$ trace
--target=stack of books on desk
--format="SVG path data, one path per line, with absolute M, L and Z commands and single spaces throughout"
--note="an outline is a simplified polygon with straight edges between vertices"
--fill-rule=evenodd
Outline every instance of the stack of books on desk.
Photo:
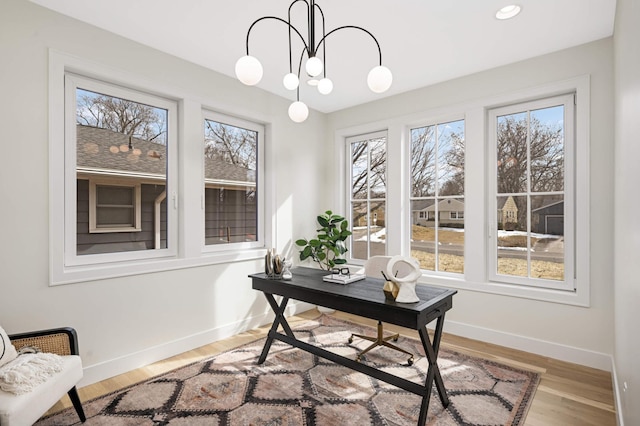
M 347 284 L 364 279 L 366 276 L 362 274 L 341 275 L 339 274 L 331 274 L 323 276 L 323 281 L 328 282 L 342 284 Z

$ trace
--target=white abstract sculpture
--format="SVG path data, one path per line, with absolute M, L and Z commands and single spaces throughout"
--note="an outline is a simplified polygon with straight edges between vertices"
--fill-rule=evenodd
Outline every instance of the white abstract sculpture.
M 422 274 L 419 262 L 414 258 L 399 256 L 393 256 L 387 263 L 386 273 L 388 278 L 398 285 L 399 290 L 397 295 L 395 301 L 399 303 L 414 303 L 420 301 L 415 291 L 416 282 Z M 396 276 L 399 271 L 401 276 Z

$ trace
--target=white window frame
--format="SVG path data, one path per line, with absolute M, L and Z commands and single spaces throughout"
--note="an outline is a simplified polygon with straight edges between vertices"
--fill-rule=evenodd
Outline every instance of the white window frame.
M 141 183 L 134 184 L 120 183 L 116 181 L 91 179 L 90 177 L 89 182 L 89 233 L 135 232 L 139 232 L 142 230 L 141 223 Z M 134 199 L 131 207 L 134 211 L 134 221 L 133 225 L 129 227 L 117 226 L 110 226 L 106 225 L 98 226 L 97 222 L 98 210 L 100 207 L 97 203 L 97 186 L 112 187 L 122 187 L 132 189 Z
M 345 141 L 349 136 L 387 129 L 387 205 L 395 207 L 386 211 L 387 241 L 387 253 L 406 255 L 410 253 L 409 227 L 410 209 L 409 205 L 410 153 L 406 148 L 410 135 L 410 129 L 431 122 L 451 121 L 451 117 L 463 117 L 465 121 L 465 275 L 448 276 L 425 272 L 419 282 L 475 292 L 482 292 L 586 307 L 590 306 L 590 186 L 589 182 L 590 110 L 590 77 L 585 75 L 521 90 L 440 107 L 424 111 L 336 130 L 334 137 L 336 157 L 335 173 L 339 177 L 340 191 L 334 201 L 345 212 L 348 208 L 350 182 L 344 170 L 349 161 L 349 156 L 345 154 Z M 487 242 L 491 229 L 489 206 L 488 160 L 493 154 L 489 149 L 488 111 L 502 106 L 560 95 L 575 93 L 575 138 L 576 144 L 574 153 L 575 213 L 574 231 L 575 245 L 574 290 L 562 290 L 493 282 L 488 279 L 488 263 Z
M 277 246 L 273 233 L 276 227 L 275 183 L 270 174 L 264 172 L 275 164 L 275 152 L 263 150 L 264 161 L 263 172 L 264 207 L 261 213 L 265 219 L 263 247 L 212 252 L 203 252 L 204 232 L 201 224 L 204 211 L 202 188 L 204 172 L 200 166 L 204 152 L 201 144 L 189 142 L 203 138 L 202 110 L 223 111 L 234 116 L 243 116 L 266 127 L 264 137 L 267 142 L 271 131 L 271 114 L 254 111 L 248 117 L 245 106 L 234 106 L 215 98 L 204 97 L 200 91 L 190 91 L 153 77 L 112 67 L 103 63 L 90 61 L 53 49 L 49 49 L 48 111 L 49 133 L 49 286 L 62 285 L 203 266 L 256 260 L 264 258 L 266 247 Z M 167 219 L 171 221 L 168 231 L 169 246 L 164 249 L 153 249 L 144 254 L 139 252 L 116 253 L 122 256 L 121 260 L 102 262 L 92 262 L 98 255 L 83 255 L 84 264 L 67 262 L 68 222 L 72 224 L 75 235 L 75 201 L 72 220 L 65 216 L 69 197 L 75 198 L 75 161 L 70 165 L 74 170 L 70 173 L 64 168 L 69 154 L 65 148 L 65 77 L 67 73 L 118 86 L 166 100 L 178 106 L 175 114 L 170 115 L 169 128 L 170 136 L 175 143 L 169 145 L 169 181 L 166 189 Z M 72 191 L 64 187 L 72 175 L 74 187 Z M 157 176 L 143 176 L 155 182 Z M 156 246 L 160 245 L 156 234 Z M 72 247 L 75 254 L 75 240 Z
M 385 228 L 388 232 L 387 224 L 388 212 L 387 206 L 389 201 L 388 192 L 388 159 L 389 149 L 388 132 L 384 130 L 373 131 L 347 137 L 344 139 L 345 159 L 345 165 L 347 185 L 348 190 L 342 189 L 345 193 L 346 206 L 344 212 L 349 224 L 349 230 L 352 231 L 354 226 L 352 202 L 367 202 L 367 253 L 369 256 L 370 250 L 370 229 L 373 222 L 369 216 L 371 212 L 370 210 L 371 200 L 381 200 L 378 198 L 374 199 L 370 198 L 369 178 L 367 178 L 367 196 L 363 199 L 354 199 L 352 191 L 353 175 L 353 169 L 351 161 L 351 148 L 353 143 L 368 140 L 380 138 L 385 138 L 385 196 L 384 200 L 385 210 Z M 363 265 L 365 260 L 359 259 L 355 259 L 351 257 L 352 249 L 347 252 L 347 261 L 354 264 Z M 370 172 L 370 157 L 368 154 L 367 159 L 367 168 Z M 385 255 L 388 251 L 388 245 L 385 240 Z
M 168 113 L 167 122 L 168 131 L 167 140 L 167 167 L 166 188 L 167 194 L 172 194 L 172 199 L 177 201 L 177 143 L 177 102 L 118 84 L 110 83 L 69 71 L 64 74 L 65 87 L 64 132 L 64 267 L 99 265 L 169 257 L 177 255 L 177 213 L 175 208 L 167 208 L 167 248 L 95 254 L 77 255 L 77 240 L 76 181 L 77 177 L 76 162 L 76 90 L 80 88 L 165 109 Z
M 549 97 L 523 102 L 488 110 L 489 134 L 488 140 L 489 146 L 488 165 L 489 209 L 489 218 L 490 228 L 487 251 L 489 253 L 488 270 L 489 280 L 493 282 L 571 291 L 575 290 L 575 238 L 574 229 L 575 205 L 574 201 L 575 175 L 574 171 L 575 153 L 575 141 L 574 130 L 575 124 L 574 103 L 575 95 L 571 94 Z M 559 105 L 564 105 L 564 184 L 563 188 L 564 212 L 564 281 L 506 275 L 497 273 L 498 251 L 497 237 L 498 233 L 494 225 L 498 223 L 497 192 L 497 157 L 496 153 L 497 137 L 497 117 L 505 115 L 551 107 Z M 535 196 L 535 193 L 524 191 L 522 196 Z M 527 211 L 527 222 L 530 226 L 531 218 Z M 528 255 L 526 262 L 530 262 Z
M 413 197 L 411 193 L 411 165 L 412 161 L 411 156 L 411 146 L 412 130 L 432 126 L 436 127 L 444 124 L 461 121 L 465 122 L 464 126 L 465 138 L 465 157 L 466 155 L 466 124 L 464 115 L 457 113 L 453 114 L 437 115 L 429 119 L 417 121 L 405 126 L 404 131 L 406 135 L 407 154 L 404 158 L 407 174 L 405 178 L 408 189 L 408 205 L 410 205 L 415 198 L 422 199 L 431 197 L 434 201 L 434 210 L 427 211 L 427 221 L 434 221 L 434 225 L 436 231 L 439 226 L 435 226 L 440 224 L 442 213 L 439 209 L 439 203 L 447 199 L 452 200 L 466 200 L 465 195 L 467 186 L 465 182 L 465 193 L 453 196 L 442 196 L 438 193 L 428 197 Z M 462 273 L 452 272 L 428 270 L 423 270 L 423 275 L 458 278 Z M 411 254 L 411 249 L 410 244 L 412 231 L 410 219 L 405 232 L 410 245 L 405 249 L 407 253 Z M 435 167 L 437 171 L 440 165 L 438 161 L 439 156 L 436 150 L 435 159 Z M 456 212 L 449 212 L 449 220 L 457 219 L 451 216 Z M 466 263 L 466 247 L 462 261 Z M 436 251 L 439 251 L 437 244 Z
M 254 131 L 258 133 L 257 144 L 256 166 L 257 168 L 256 174 L 257 220 L 257 225 L 256 241 L 246 242 L 240 242 L 224 244 L 205 244 L 204 235 L 205 211 L 203 206 L 202 212 L 202 233 L 203 231 L 202 251 L 206 253 L 214 253 L 227 251 L 237 249 L 244 249 L 261 248 L 265 247 L 265 179 L 264 142 L 265 126 L 261 124 L 203 108 L 201 125 L 202 131 L 202 140 L 204 145 L 204 120 L 209 120 L 242 128 Z M 202 197 L 204 207 L 205 193 L 206 185 L 204 171 L 204 149 L 202 149 Z

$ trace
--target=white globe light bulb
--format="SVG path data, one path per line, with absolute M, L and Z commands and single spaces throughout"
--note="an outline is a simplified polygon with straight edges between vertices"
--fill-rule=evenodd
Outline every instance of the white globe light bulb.
M 299 80 L 296 74 L 290 73 L 289 73 L 284 76 L 283 80 L 283 84 L 286 89 L 290 90 L 294 90 L 298 87 L 299 83 Z
M 307 119 L 309 112 L 308 107 L 304 103 L 300 101 L 296 101 L 291 104 L 288 110 L 288 114 L 291 120 L 297 123 L 301 123 Z
M 322 78 L 319 82 L 317 87 L 319 92 L 324 95 L 331 93 L 333 89 L 333 85 L 332 81 L 328 78 Z
M 367 79 L 367 83 L 371 91 L 378 93 L 382 93 L 389 89 L 392 83 L 392 74 L 390 70 L 386 67 L 382 66 L 377 66 L 372 68 L 368 75 Z
M 257 84 L 261 80 L 263 73 L 263 69 L 261 64 L 257 58 L 248 55 L 240 58 L 236 63 L 235 68 L 235 72 L 237 77 L 240 81 L 246 85 L 253 85 Z
M 323 66 L 322 61 L 318 58 L 314 56 L 308 59 L 305 65 L 305 69 L 308 74 L 312 77 L 318 76 L 323 70 Z

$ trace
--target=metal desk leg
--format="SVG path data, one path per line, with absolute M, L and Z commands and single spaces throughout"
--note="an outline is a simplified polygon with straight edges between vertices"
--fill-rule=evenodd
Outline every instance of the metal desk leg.
M 281 304 L 278 305 L 273 295 L 268 293 L 264 293 L 267 300 L 275 313 L 275 317 L 272 325 L 268 333 L 266 341 L 261 354 L 258 360 L 258 364 L 262 364 L 265 360 L 271 345 L 274 339 L 274 335 L 277 331 L 279 325 L 281 324 L 285 332 L 289 337 L 294 338 L 293 333 L 284 316 L 284 311 L 288 302 L 289 298 L 283 297 Z
M 433 383 L 435 381 L 436 387 L 442 404 L 445 408 L 449 405 L 449 401 L 437 363 L 437 357 L 441 338 L 444 319 L 444 312 L 437 320 L 436 328 L 432 346 L 426 327 L 422 327 L 419 331 L 419 333 L 429 364 L 427 375 L 425 382 L 425 393 L 421 405 L 418 425 L 425 425 Z
M 447 408 L 449 401 L 441 374 L 438 366 L 437 365 L 437 359 L 443 330 L 444 318 L 445 314 L 443 313 L 441 317 L 438 318 L 436 325 L 433 342 L 434 362 L 436 367 L 435 372 L 435 378 L 436 388 L 439 394 L 443 407 Z

